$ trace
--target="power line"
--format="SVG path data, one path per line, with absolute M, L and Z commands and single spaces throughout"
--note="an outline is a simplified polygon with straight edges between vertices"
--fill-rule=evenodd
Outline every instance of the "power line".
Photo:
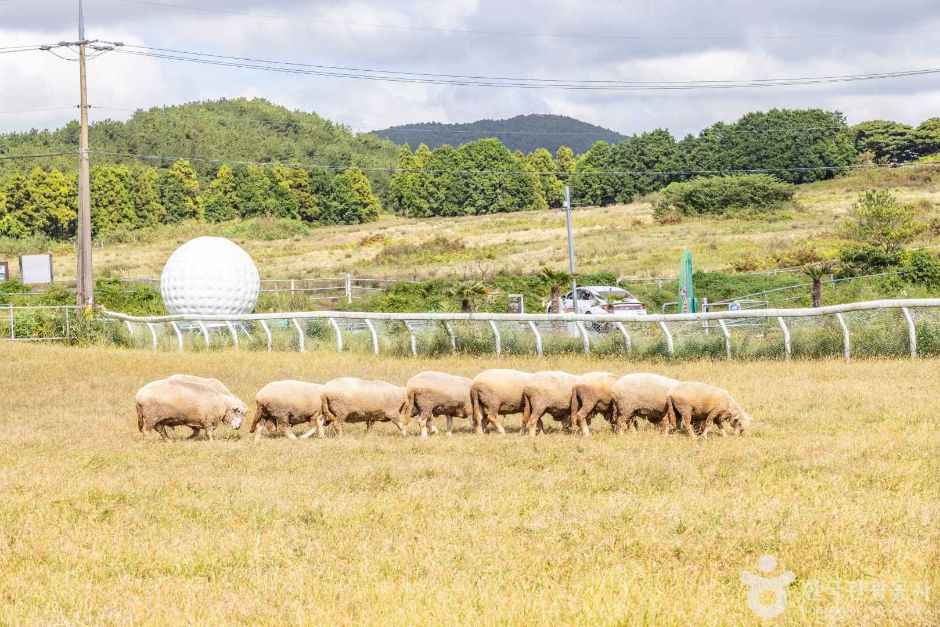
M 492 77 L 403 72 L 367 69 L 346 69 L 342 67 L 256 59 L 185 51 L 160 52 L 165 49 L 137 46 L 126 46 L 133 49 L 116 49 L 117 53 L 217 66 L 261 70 L 297 75 L 306 75 L 401 83 L 435 84 L 456 86 L 597 91 L 637 91 L 717 89 L 793 86 L 866 81 L 940 74 L 940 68 L 933 68 L 845 75 L 739 80 L 660 81 L 656 82 L 608 80 L 568 81 L 561 79 Z
M 0 160 L 4 161 L 11 160 L 18 160 L 37 159 L 62 156 L 76 156 L 74 152 L 71 151 L 67 152 L 61 152 L 39 153 L 28 154 L 10 155 L 0 155 Z
M 26 113 L 43 112 L 58 111 L 78 109 L 74 106 L 72 107 L 62 107 L 40 108 L 13 110 L 0 111 L 0 115 L 19 114 Z
M 728 169 L 652 170 L 603 170 L 574 172 L 515 170 L 464 170 L 382 167 L 357 167 L 360 171 L 378 173 L 394 173 L 480 175 L 496 174 L 503 175 L 552 175 L 578 178 L 588 176 L 689 176 L 742 174 L 822 171 L 833 172 L 857 170 L 895 169 L 904 168 L 933 168 L 940 167 L 940 163 L 912 163 L 899 165 L 863 164 L 802 166 L 770 168 Z M 352 166 L 341 166 L 326 164 L 309 164 L 290 160 L 261 162 L 257 161 L 157 155 L 146 155 L 131 153 L 93 151 L 92 154 L 105 157 L 162 161 L 166 162 L 185 161 L 219 164 L 244 165 L 253 165 L 263 167 L 286 166 L 315 170 L 325 170 L 340 171 Z
M 799 34 L 758 35 L 702 34 L 627 34 L 623 35 L 588 33 L 546 33 L 497 30 L 463 29 L 387 24 L 272 14 L 266 14 L 214 8 L 199 7 L 149 0 L 111 0 L 128 4 L 169 8 L 203 13 L 235 15 L 254 18 L 283 20 L 295 22 L 407 31 L 430 32 L 449 34 L 508 37 L 571 39 L 622 40 L 653 41 L 716 41 L 783 40 L 847 38 L 863 38 L 884 36 L 937 34 L 938 30 L 903 31 L 875 31 L 848 33 L 821 33 Z

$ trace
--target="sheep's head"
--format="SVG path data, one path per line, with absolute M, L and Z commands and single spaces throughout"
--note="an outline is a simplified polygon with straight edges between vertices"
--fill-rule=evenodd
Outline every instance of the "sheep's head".
M 247 413 L 247 407 L 240 401 L 237 402 L 230 405 L 225 414 L 225 422 L 227 422 L 233 430 L 238 430 Z
M 731 425 L 736 435 L 745 435 L 749 433 L 751 423 L 752 419 L 746 412 L 742 411 L 730 419 Z

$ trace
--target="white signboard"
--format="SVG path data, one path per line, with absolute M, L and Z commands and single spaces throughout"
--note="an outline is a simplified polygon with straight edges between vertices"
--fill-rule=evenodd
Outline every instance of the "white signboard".
M 728 310 L 731 311 L 736 312 L 741 310 L 741 306 L 740 302 L 736 301 L 734 301 L 729 304 Z
M 23 255 L 19 257 L 20 267 L 20 276 L 22 284 L 51 284 L 53 281 L 52 254 L 44 254 L 42 255 Z

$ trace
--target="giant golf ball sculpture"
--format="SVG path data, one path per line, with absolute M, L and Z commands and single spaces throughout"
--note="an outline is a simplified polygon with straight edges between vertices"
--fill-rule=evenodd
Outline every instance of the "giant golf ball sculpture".
M 160 285 L 161 293 L 166 309 L 172 314 L 227 315 L 252 313 L 259 297 L 260 283 L 258 271 L 251 257 L 240 247 L 228 239 L 216 237 L 199 237 L 182 245 L 170 256 L 163 269 Z

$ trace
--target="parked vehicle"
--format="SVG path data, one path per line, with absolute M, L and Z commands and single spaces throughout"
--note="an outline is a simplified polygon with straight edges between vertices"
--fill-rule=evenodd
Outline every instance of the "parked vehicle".
M 647 312 L 644 304 L 628 291 L 616 286 L 587 286 L 577 288 L 577 296 L 578 312 L 584 314 L 606 315 L 611 314 L 628 314 L 645 315 Z M 562 299 L 562 313 L 574 313 L 574 300 L 570 291 Z M 552 303 L 548 303 L 546 312 L 550 312 Z

